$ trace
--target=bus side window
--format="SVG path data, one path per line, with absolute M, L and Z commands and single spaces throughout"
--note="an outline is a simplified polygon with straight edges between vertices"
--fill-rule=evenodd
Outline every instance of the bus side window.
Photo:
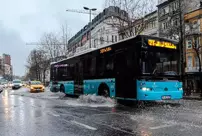
M 83 68 L 84 78 L 88 78 L 88 58 L 85 58 L 83 61 Z
M 138 60 L 140 59 L 138 58 L 136 53 L 132 51 L 130 51 L 126 52 L 127 56 L 126 54 L 126 60 L 128 72 L 128 74 L 132 75 L 130 74 L 136 74 L 137 76 L 140 72 Z
M 114 57 L 110 56 L 106 59 L 107 61 L 106 60 L 105 71 L 105 75 L 110 76 L 112 76 L 114 71 L 114 65 L 113 58 Z
M 69 68 L 67 72 L 67 76 L 69 76 L 67 78 L 71 80 L 73 79 L 74 75 L 74 70 L 75 64 L 70 64 Z
M 80 77 L 83 76 L 83 65 L 84 61 L 80 61 L 79 64 L 79 75 Z
M 99 76 L 103 77 L 104 76 L 105 66 L 105 60 L 104 56 L 100 56 L 99 58 L 98 56 L 97 68 L 97 72 L 98 76 Z
M 74 71 L 75 69 L 74 74 L 74 78 L 77 82 L 79 74 L 79 66 L 78 62 L 76 63 L 75 64 Z
M 115 57 L 115 67 L 116 75 L 123 74 L 121 75 L 125 74 L 126 70 L 125 72 L 127 66 L 126 57 L 124 52 L 119 52 L 121 53 L 117 53 Z
M 90 66 L 89 71 L 89 72 L 91 76 L 95 76 L 96 72 L 96 58 L 94 57 L 90 59 L 91 63 L 92 64 L 88 66 Z

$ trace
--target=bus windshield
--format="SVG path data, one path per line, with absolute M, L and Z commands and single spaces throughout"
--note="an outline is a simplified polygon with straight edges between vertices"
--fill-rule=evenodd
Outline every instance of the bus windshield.
M 153 74 L 169 76 L 173 76 L 178 74 L 178 66 L 177 64 L 178 60 L 177 56 L 178 56 L 175 51 L 173 52 L 168 52 L 150 51 L 146 51 L 148 52 L 144 52 L 145 57 L 142 62 L 142 73 L 145 74 Z

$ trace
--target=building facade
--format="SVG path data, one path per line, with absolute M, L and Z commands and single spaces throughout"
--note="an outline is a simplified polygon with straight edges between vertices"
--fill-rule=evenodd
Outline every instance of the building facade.
M 144 17 L 145 29 L 144 27 L 143 34 L 146 35 L 157 36 L 159 35 L 158 28 L 158 14 L 157 10 L 149 14 L 148 14 Z
M 186 40 L 185 38 L 186 50 L 186 72 L 199 72 L 199 60 L 202 60 L 201 59 L 201 51 L 202 35 L 202 8 L 198 8 L 200 9 L 194 10 L 186 14 L 185 15 L 184 17 L 186 29 L 185 30 Z M 199 58 L 200 56 L 200 59 Z
M 129 37 L 138 35 L 139 34 L 155 36 L 158 36 L 158 16 L 157 11 L 153 11 L 155 12 L 152 12 L 144 16 L 144 17 L 133 21 L 131 26 L 125 26 L 125 28 L 121 30 L 119 30 L 119 39 L 122 40 Z M 129 28 L 130 27 L 132 28 Z
M 74 53 L 82 51 L 87 49 L 90 48 L 95 48 L 104 45 L 112 43 L 118 41 L 118 32 L 117 28 L 111 23 L 112 19 L 114 24 L 115 23 L 118 22 L 118 19 L 123 19 L 128 18 L 128 14 L 126 11 L 122 10 L 118 7 L 111 6 L 103 10 L 103 12 L 98 15 L 93 19 L 91 23 L 89 23 L 85 26 L 75 35 L 68 41 L 68 51 L 70 55 L 73 55 Z M 91 47 L 90 46 L 90 41 L 91 43 Z
M 8 54 L 3 54 L 2 57 L 0 55 L 0 76 L 4 77 L 6 80 L 12 80 L 13 72 L 13 68 L 11 62 L 11 56 Z
M 157 8 L 158 6 L 158 20 L 159 36 L 161 37 L 165 37 L 171 39 L 178 40 L 179 36 L 179 28 L 178 30 L 180 23 L 180 15 L 179 4 L 179 0 L 159 0 L 158 3 Z
M 4 64 L 11 65 L 11 56 L 7 54 L 3 54 L 3 60 Z
M 191 11 L 199 8 L 200 6 L 200 0 L 158 0 L 158 6 L 157 4 L 158 12 L 158 19 L 159 31 L 159 35 L 160 37 L 164 37 L 175 40 L 179 40 L 180 28 L 180 17 L 182 17 L 182 25 L 184 25 L 183 19 L 183 15 L 190 12 Z

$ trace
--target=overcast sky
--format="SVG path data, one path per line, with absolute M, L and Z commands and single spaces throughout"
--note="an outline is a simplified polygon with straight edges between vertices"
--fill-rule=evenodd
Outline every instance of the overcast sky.
M 88 23 L 89 19 L 89 15 L 74 13 L 66 12 L 65 9 L 81 9 L 85 6 L 96 8 L 100 11 L 103 9 L 105 0 L 0 0 L 0 54 L 5 53 L 11 55 L 12 63 L 14 70 L 14 75 L 19 75 L 21 76 L 25 74 L 25 67 L 27 58 L 31 49 L 36 47 L 33 45 L 26 45 L 27 42 L 34 42 L 38 41 L 41 35 L 45 32 L 51 31 L 55 32 L 59 30 L 61 25 L 66 23 L 71 30 L 71 33 L 74 34 L 81 29 L 84 25 Z

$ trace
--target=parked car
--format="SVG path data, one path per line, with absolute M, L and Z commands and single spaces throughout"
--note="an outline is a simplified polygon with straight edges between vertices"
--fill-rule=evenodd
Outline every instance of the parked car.
M 4 86 L 1 82 L 0 84 L 0 93 L 3 92 L 4 88 Z
M 45 86 L 39 81 L 31 81 L 30 86 L 29 85 L 30 92 L 44 92 L 45 90 Z
M 13 80 L 11 87 L 12 85 L 12 89 L 18 89 L 22 87 L 22 81 L 20 80 Z
M 8 87 L 8 83 L 6 82 L 2 82 L 2 86 L 3 84 L 4 88 L 7 88 Z

